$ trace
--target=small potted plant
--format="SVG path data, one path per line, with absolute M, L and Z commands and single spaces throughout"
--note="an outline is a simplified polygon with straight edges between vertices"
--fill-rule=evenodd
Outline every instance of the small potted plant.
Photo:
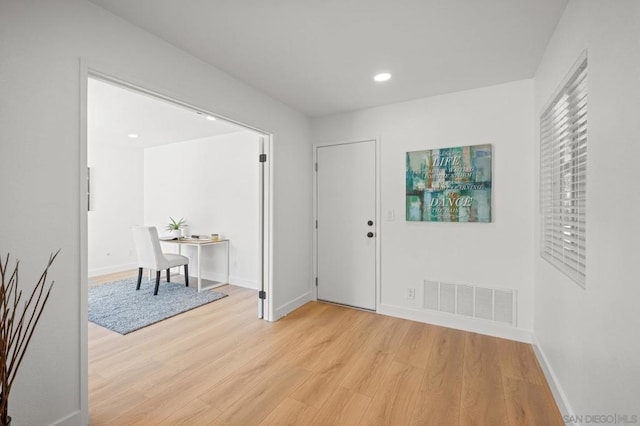
M 186 225 L 184 218 L 182 218 L 178 221 L 177 221 L 171 217 L 170 216 L 170 221 L 167 225 L 166 229 L 170 231 L 171 236 L 172 236 L 177 239 L 180 239 L 182 235 L 182 230 Z

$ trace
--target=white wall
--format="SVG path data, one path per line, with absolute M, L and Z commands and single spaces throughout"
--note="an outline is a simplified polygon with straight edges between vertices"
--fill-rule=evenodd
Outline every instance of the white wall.
M 142 223 L 143 215 L 143 181 L 144 153 L 142 148 L 117 146 L 89 140 L 88 156 L 88 164 L 91 168 L 92 208 L 88 215 L 88 269 L 90 277 L 134 268 L 137 266 L 134 243 L 131 231 L 131 226 Z
M 359 140 L 370 138 L 380 138 L 381 208 L 381 282 L 382 304 L 379 311 L 430 322 L 436 322 L 484 332 L 526 339 L 532 326 L 532 230 L 533 208 L 531 193 L 533 187 L 532 128 L 533 83 L 528 80 L 401 103 L 312 120 L 313 141 L 317 143 Z M 475 144 L 493 144 L 493 223 L 453 223 L 405 222 L 405 153 L 409 151 Z M 516 289 L 518 293 L 518 331 L 514 332 L 477 320 L 462 320 L 412 309 L 414 303 L 405 298 L 407 287 L 420 289 L 425 279 L 454 283 L 469 284 L 483 287 Z M 386 215 L 392 209 L 395 214 L 395 221 L 385 221 Z
M 598 0 L 570 1 L 535 76 L 535 87 L 536 159 L 539 151 L 537 126 L 541 112 L 584 49 L 588 49 L 588 91 L 587 272 L 586 289 L 583 289 L 539 257 L 539 216 L 536 208 L 535 233 L 535 334 L 550 369 L 554 372 L 571 414 L 640 414 L 640 324 L 637 239 L 640 234 L 640 200 L 635 193 L 640 145 L 637 140 L 640 133 L 640 2 L 633 0 L 602 1 Z
M 273 280 L 276 287 L 275 304 L 289 309 L 306 300 L 311 288 L 311 156 L 308 121 L 304 116 L 279 102 L 84 0 L 0 1 L 0 176 L 4 206 L 0 211 L 0 253 L 10 251 L 22 260 L 22 283 L 32 283 L 51 251 L 61 247 L 62 253 L 51 272 L 56 286 L 13 389 L 10 410 L 15 425 L 87 424 L 85 367 L 82 362 L 81 334 L 86 313 L 80 310 L 86 278 L 82 276 L 80 229 L 84 213 L 80 214 L 81 198 L 81 132 L 83 119 L 81 115 L 81 63 L 191 104 L 235 119 L 274 134 L 273 154 L 270 159 L 273 169 Z M 36 243 L 30 235 L 38 235 Z
M 239 132 L 231 134 L 193 140 L 146 149 L 144 153 L 144 224 L 157 226 L 160 234 L 167 233 L 164 229 L 170 216 L 177 220 L 184 218 L 189 226 L 188 234 L 206 234 L 217 233 L 230 240 L 229 251 L 230 283 L 257 289 L 259 281 L 258 255 L 259 207 L 259 137 L 253 132 Z M 227 280 L 221 276 L 227 258 L 222 245 L 202 248 L 202 277 L 218 281 Z M 184 253 L 190 256 L 191 274 L 195 274 L 197 263 L 195 248 L 185 247 Z M 171 250 L 168 244 L 164 250 Z

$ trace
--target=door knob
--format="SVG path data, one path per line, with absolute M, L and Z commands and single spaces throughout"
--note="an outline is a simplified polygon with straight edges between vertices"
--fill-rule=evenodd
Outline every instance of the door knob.
M 367 222 L 368 226 L 373 226 L 373 222 L 374 221 L 370 220 Z
M 367 237 L 372 238 L 374 235 L 374 233 L 372 232 L 368 232 L 367 235 Z

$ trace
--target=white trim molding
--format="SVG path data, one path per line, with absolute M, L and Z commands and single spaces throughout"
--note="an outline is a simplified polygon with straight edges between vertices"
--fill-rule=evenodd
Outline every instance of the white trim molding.
M 543 349 L 535 334 L 533 334 L 533 340 L 532 345 L 537 358 L 554 397 L 554 399 L 560 411 L 563 416 L 573 416 L 575 419 L 575 414 L 563 389 Z M 573 423 L 571 424 L 579 426 L 579 423 Z
M 275 321 L 287 315 L 300 307 L 314 299 L 313 291 L 310 291 L 280 306 L 275 309 Z
M 120 272 L 137 269 L 139 264 L 135 263 L 130 263 L 99 268 L 91 269 L 88 271 L 88 275 L 90 278 L 95 277 L 102 275 L 110 274 Z
M 82 412 L 78 410 L 59 420 L 52 424 L 52 426 L 73 426 L 80 425 L 84 424 L 89 425 L 89 420 L 83 422 L 82 418 L 83 418 Z
M 229 284 L 241 287 L 250 289 L 257 290 L 259 286 L 257 281 L 235 276 L 230 276 L 229 279 Z
M 447 315 L 442 313 L 408 308 L 385 304 L 380 304 L 377 309 L 377 313 L 419 322 L 431 324 L 486 335 L 527 343 L 532 343 L 532 339 L 533 335 L 531 330 L 521 329 L 479 319 Z

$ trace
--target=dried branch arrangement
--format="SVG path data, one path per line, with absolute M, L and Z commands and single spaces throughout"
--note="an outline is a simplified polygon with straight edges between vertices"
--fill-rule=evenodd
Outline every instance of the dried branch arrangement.
M 16 261 L 13 271 L 9 272 L 9 253 L 4 260 L 0 256 L 0 275 L 1 279 L 0 298 L 0 425 L 4 426 L 9 424 L 8 407 L 9 395 L 17 373 L 49 296 L 53 285 L 53 280 L 45 291 L 48 272 L 60 250 L 54 254 L 50 255 L 49 261 L 27 300 L 23 302 L 22 291 L 18 287 L 20 262 Z

